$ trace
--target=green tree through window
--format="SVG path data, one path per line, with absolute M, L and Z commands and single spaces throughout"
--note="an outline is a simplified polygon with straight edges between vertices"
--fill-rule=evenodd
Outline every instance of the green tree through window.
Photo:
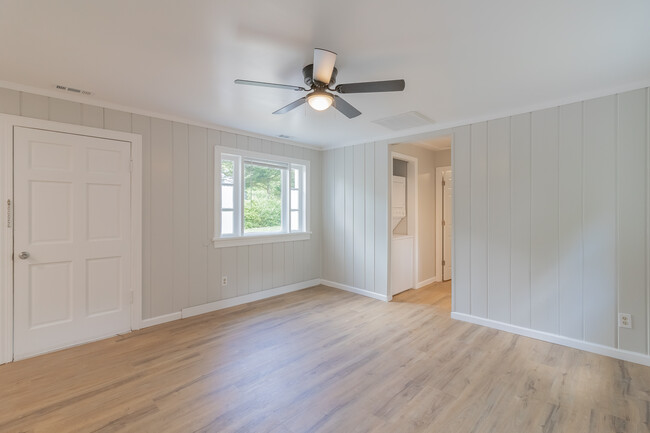
M 246 233 L 261 232 L 278 232 L 282 230 L 282 170 L 278 168 L 267 167 L 249 163 L 244 164 L 244 229 Z

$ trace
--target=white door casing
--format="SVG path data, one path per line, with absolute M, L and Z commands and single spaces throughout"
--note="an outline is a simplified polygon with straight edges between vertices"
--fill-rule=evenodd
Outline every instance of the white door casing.
M 436 266 L 436 281 L 445 281 L 451 278 L 453 266 L 452 267 L 453 217 L 453 175 L 451 166 L 436 167 L 436 183 L 435 204 L 436 208 L 435 219 Z M 442 265 L 444 260 L 445 266 Z
M 19 359 L 131 330 L 132 275 L 131 212 L 131 146 L 129 142 L 14 126 L 14 359 Z M 28 253 L 30 257 L 20 258 L 22 252 Z
M 452 244 L 453 222 L 453 208 L 452 204 L 453 190 L 453 181 L 451 169 L 443 171 L 442 197 L 443 217 L 442 237 L 443 243 L 443 253 L 442 280 L 445 281 L 451 279 L 452 273 Z

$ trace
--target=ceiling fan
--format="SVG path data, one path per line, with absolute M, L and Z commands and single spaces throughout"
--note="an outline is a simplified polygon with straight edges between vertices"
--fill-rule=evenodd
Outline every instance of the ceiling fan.
M 405 87 L 405 80 L 395 80 L 341 84 L 334 86 L 338 71 L 335 66 L 336 53 L 327 50 L 315 48 L 314 53 L 314 63 L 304 67 L 302 71 L 305 83 L 309 88 L 297 86 L 237 79 L 234 83 L 239 84 L 278 88 L 297 91 L 311 92 L 305 96 L 277 110 L 272 114 L 284 114 L 302 105 L 306 102 L 315 110 L 322 111 L 333 105 L 337 110 L 349 118 L 355 118 L 362 113 L 337 95 L 330 92 L 335 92 L 343 94 L 356 93 L 365 93 L 403 91 Z

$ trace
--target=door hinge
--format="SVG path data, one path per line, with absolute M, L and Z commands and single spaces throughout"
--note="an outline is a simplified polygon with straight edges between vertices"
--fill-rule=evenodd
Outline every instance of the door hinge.
M 447 184 L 446 183 L 443 179 L 442 181 L 442 185 L 443 187 Z
M 11 204 L 12 204 L 10 199 L 8 199 L 7 202 L 7 227 L 10 228 L 12 227 L 12 211 Z
M 442 226 L 445 226 L 446 224 L 445 220 L 442 220 Z
M 130 160 L 129 167 L 129 172 L 131 172 L 132 174 L 133 170 L 133 160 Z
M 446 263 L 445 260 L 442 260 L 442 266 L 445 266 Z

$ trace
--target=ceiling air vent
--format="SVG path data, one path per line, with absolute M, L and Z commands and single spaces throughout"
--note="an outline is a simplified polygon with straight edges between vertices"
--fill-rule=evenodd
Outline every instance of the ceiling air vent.
M 415 111 L 405 113 L 373 121 L 374 123 L 394 131 L 399 131 L 433 124 L 435 122 L 420 113 Z
M 56 85 L 55 88 L 59 90 L 65 91 L 77 94 L 87 95 L 88 96 L 92 95 L 92 92 L 84 90 L 82 90 L 74 88 L 61 85 Z

